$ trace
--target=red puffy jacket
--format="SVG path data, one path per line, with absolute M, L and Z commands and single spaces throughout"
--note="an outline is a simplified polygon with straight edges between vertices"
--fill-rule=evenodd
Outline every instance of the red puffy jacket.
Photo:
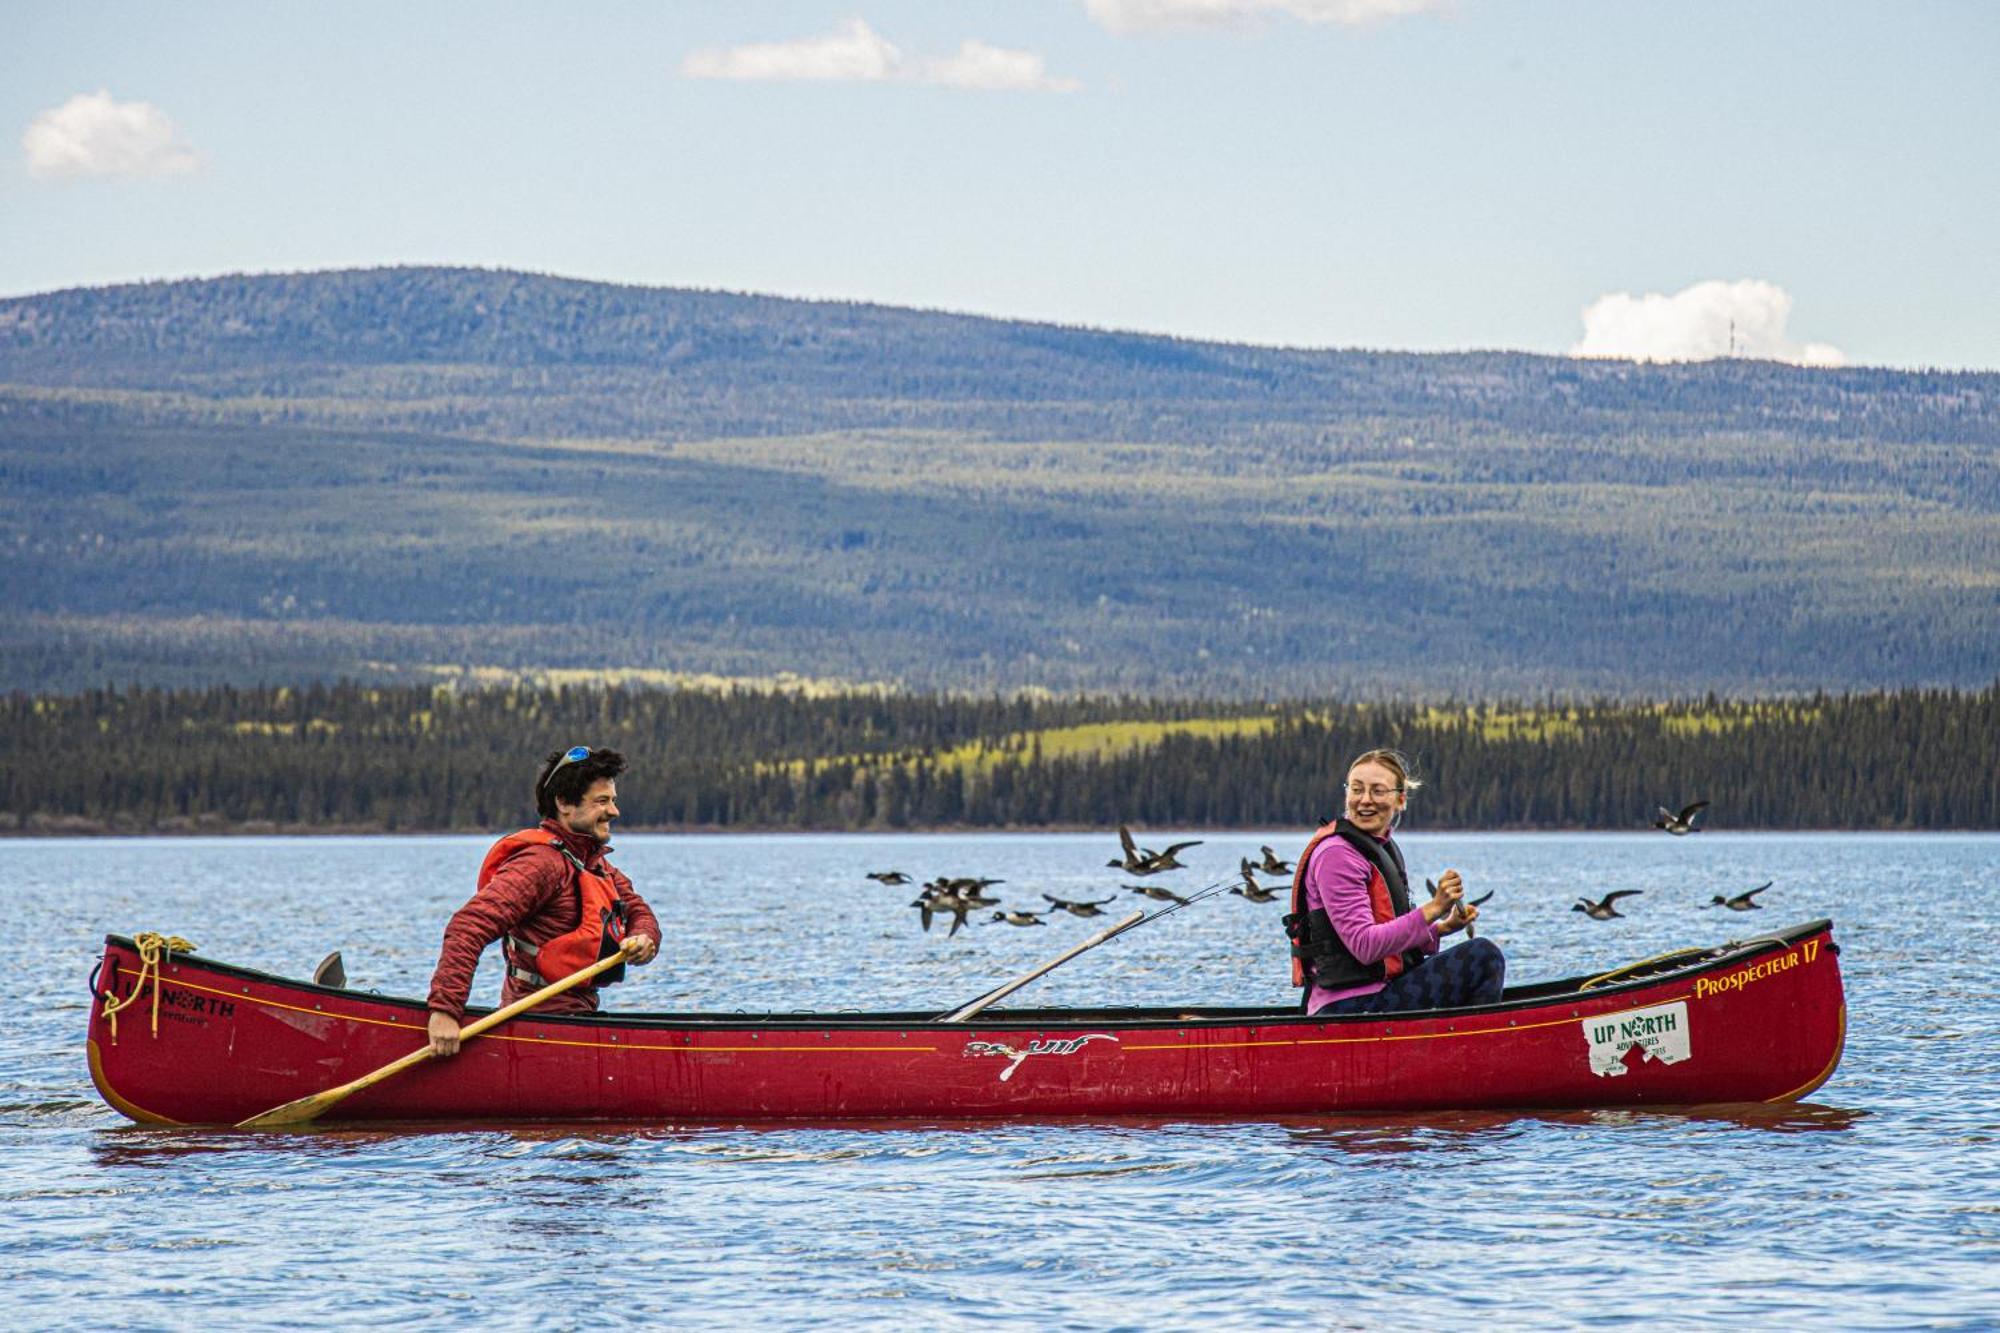
M 609 848 L 590 836 L 573 833 L 554 820 L 544 820 L 535 833 L 551 835 L 563 845 L 528 843 L 482 875 L 483 881 L 471 899 L 448 922 L 428 998 L 429 1008 L 463 1022 L 470 988 L 481 955 L 488 945 L 509 935 L 535 951 L 568 935 L 574 940 L 583 924 L 579 873 L 563 853 L 564 848 L 592 874 L 607 879 L 625 908 L 625 933 L 661 938 L 657 919 L 626 877 L 604 857 Z M 598 1008 L 595 984 L 585 982 L 537 1006 L 537 1013 L 590 1013 Z M 502 1003 L 509 1003 L 533 991 L 510 975 L 502 988 Z M 550 980 L 576 969 L 558 964 Z

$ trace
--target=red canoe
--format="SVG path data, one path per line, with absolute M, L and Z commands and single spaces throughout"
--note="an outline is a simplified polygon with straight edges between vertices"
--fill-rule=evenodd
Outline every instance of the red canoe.
M 1828 920 L 1752 939 L 1643 961 L 1612 973 L 1509 989 L 1501 1003 L 1469 1009 L 1318 1019 L 1285 1010 L 1232 1008 L 996 1009 L 954 1025 L 924 1013 L 786 1015 L 628 1014 L 518 1018 L 467 1044 L 454 1059 L 424 1063 L 341 1101 L 326 1118 L 347 1121 L 713 1121 L 1277 1115 L 1460 1108 L 1557 1108 L 1793 1101 L 1820 1087 L 1838 1065 L 1846 1029 L 1843 988 Z M 146 1124 L 234 1124 L 264 1110 L 347 1082 L 411 1051 L 425 1040 L 423 1002 L 333 989 L 156 948 L 150 973 L 135 941 L 110 935 L 96 980 L 87 1056 L 98 1091 L 120 1113 Z

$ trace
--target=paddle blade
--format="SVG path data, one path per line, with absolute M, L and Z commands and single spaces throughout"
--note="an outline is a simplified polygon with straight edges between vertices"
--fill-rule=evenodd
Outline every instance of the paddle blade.
M 341 952 L 336 950 L 327 955 L 317 966 L 312 979 L 315 984 L 335 989 L 344 989 L 346 985 L 346 977 Z
M 301 1098 L 239 1122 L 237 1128 L 270 1128 L 307 1123 L 347 1097 L 432 1057 L 433 1052 L 428 1043 L 391 1063 L 339 1087 Z M 460 1039 L 465 1042 L 498 1025 L 599 974 L 622 965 L 639 951 L 634 938 L 624 939 L 618 951 L 460 1028 Z
M 303 1097 L 258 1114 L 238 1123 L 235 1127 L 241 1129 L 256 1129 L 282 1127 L 306 1123 L 314 1120 L 328 1108 L 343 1098 L 337 1093 L 324 1092 Z
M 350 1096 L 432 1056 L 431 1047 L 425 1045 L 392 1063 L 341 1086 L 303 1097 L 255 1115 L 237 1124 L 236 1128 L 248 1129 L 282 1127 L 311 1122 L 333 1106 Z

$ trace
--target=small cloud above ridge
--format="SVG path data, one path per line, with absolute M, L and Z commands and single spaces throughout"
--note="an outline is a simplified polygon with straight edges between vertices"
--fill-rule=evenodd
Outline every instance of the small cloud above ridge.
M 143 101 L 118 102 L 105 88 L 94 93 L 78 94 L 60 106 L 36 115 L 20 139 L 30 175 L 46 179 L 85 177 L 160 178 L 190 174 L 204 166 L 204 159 L 160 108 Z
M 983 91 L 1024 91 L 1073 92 L 1082 87 L 1077 79 L 1051 77 L 1047 72 L 1043 57 L 1033 52 L 996 47 L 975 39 L 967 39 L 953 56 L 919 62 L 919 81 L 932 85 Z
M 693 51 L 681 62 L 681 73 L 688 78 L 764 82 L 833 82 L 906 83 L 973 91 L 1068 92 L 1081 88 L 1077 80 L 1050 76 L 1041 54 L 995 46 L 969 38 L 949 57 L 910 56 L 857 17 L 845 21 L 832 33 L 789 41 Z
M 1750 279 L 1731 282 L 1709 279 L 1672 294 L 1607 293 L 1583 309 L 1584 337 L 1569 349 L 1569 356 L 1647 361 L 1698 361 L 1732 356 L 1824 367 L 1845 365 L 1845 353 L 1830 344 L 1792 341 L 1787 328 L 1794 298 L 1776 283 Z
M 1447 7 L 1449 0 L 1083 0 L 1088 17 L 1108 31 L 1122 36 L 1150 32 L 1258 27 L 1276 17 L 1287 17 L 1303 23 L 1360 27 Z

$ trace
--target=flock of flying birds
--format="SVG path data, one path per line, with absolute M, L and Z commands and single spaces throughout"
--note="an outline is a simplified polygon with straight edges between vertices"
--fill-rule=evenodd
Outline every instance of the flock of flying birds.
M 1676 812 L 1660 806 L 1652 826 L 1676 836 L 1699 832 L 1705 812 L 1710 803 L 1699 799 Z M 1619 900 L 1640 895 L 1643 890 L 1616 890 L 1597 900 L 1581 897 L 1571 909 L 1595 920 L 1608 920 L 1625 916 L 1615 905 Z M 1720 906 L 1732 911 L 1760 910 L 1763 905 L 1755 901 L 1758 895 L 1771 888 L 1775 881 L 1768 882 L 1734 896 L 1716 894 L 1704 908 Z
M 940 877 L 921 884 L 918 897 L 908 905 L 918 910 L 923 929 L 928 932 L 935 921 L 947 915 L 952 920 L 947 935 L 955 935 L 974 911 L 1000 907 L 1001 900 L 987 891 L 1006 881 L 984 877 Z M 1201 840 L 1182 841 L 1158 850 L 1138 846 L 1127 827 L 1119 825 L 1121 855 L 1106 864 L 1139 879 L 1186 868 L 1178 854 L 1201 844 Z M 1044 926 L 1048 916 L 1059 911 L 1081 918 L 1101 916 L 1117 895 L 1087 900 L 1068 900 L 1043 892 L 1047 907 L 994 910 L 983 924 L 1005 924 L 1020 927 Z M 1227 890 L 1251 902 L 1266 903 L 1278 898 L 1281 889 L 1258 882 L 1257 874 L 1290 875 L 1293 863 L 1280 859 L 1270 846 L 1262 846 L 1261 860 L 1239 859 L 1239 882 Z M 1191 897 L 1155 883 L 1130 883 L 1120 886 L 1127 891 L 1160 902 L 1185 905 Z M 899 870 L 870 872 L 866 877 L 888 887 L 913 883 L 911 876 Z
M 923 929 L 929 933 L 935 920 L 950 917 L 949 937 L 957 934 L 974 912 L 995 908 L 983 923 L 1028 927 L 1047 925 L 1045 918 L 1060 911 L 1081 918 L 1101 916 L 1118 896 L 1073 901 L 1043 892 L 1040 896 L 1050 906 L 1031 909 L 1002 907 L 1000 898 L 987 891 L 1006 881 L 987 877 L 942 876 L 923 883 L 909 906 L 918 910 Z M 1121 855 L 1106 864 L 1138 879 L 1186 868 L 1178 854 L 1201 844 L 1201 840 L 1177 842 L 1159 850 L 1138 846 L 1126 825 L 1119 825 Z M 1281 859 L 1269 845 L 1260 847 L 1261 859 L 1239 858 L 1239 881 L 1227 891 L 1254 903 L 1268 903 L 1278 898 L 1281 888 L 1259 882 L 1257 874 L 1292 875 L 1294 863 Z M 1677 836 L 1698 832 L 1709 802 L 1703 799 L 1674 812 L 1661 807 L 1653 826 Z M 1580 897 L 1573 909 L 1596 921 L 1624 917 L 1615 905 L 1619 900 L 1640 895 L 1641 890 L 1616 890 L 1597 900 Z M 1755 897 L 1773 886 L 1770 882 L 1734 896 L 1715 895 L 1709 905 L 1739 912 L 1761 908 Z M 1156 883 L 1126 883 L 1121 888 L 1156 901 L 1185 905 L 1191 898 Z M 890 888 L 913 883 L 913 877 L 899 870 L 869 872 L 866 877 Z M 1482 904 L 1494 895 L 1490 891 L 1468 903 Z M 1437 885 L 1425 882 L 1434 895 Z

